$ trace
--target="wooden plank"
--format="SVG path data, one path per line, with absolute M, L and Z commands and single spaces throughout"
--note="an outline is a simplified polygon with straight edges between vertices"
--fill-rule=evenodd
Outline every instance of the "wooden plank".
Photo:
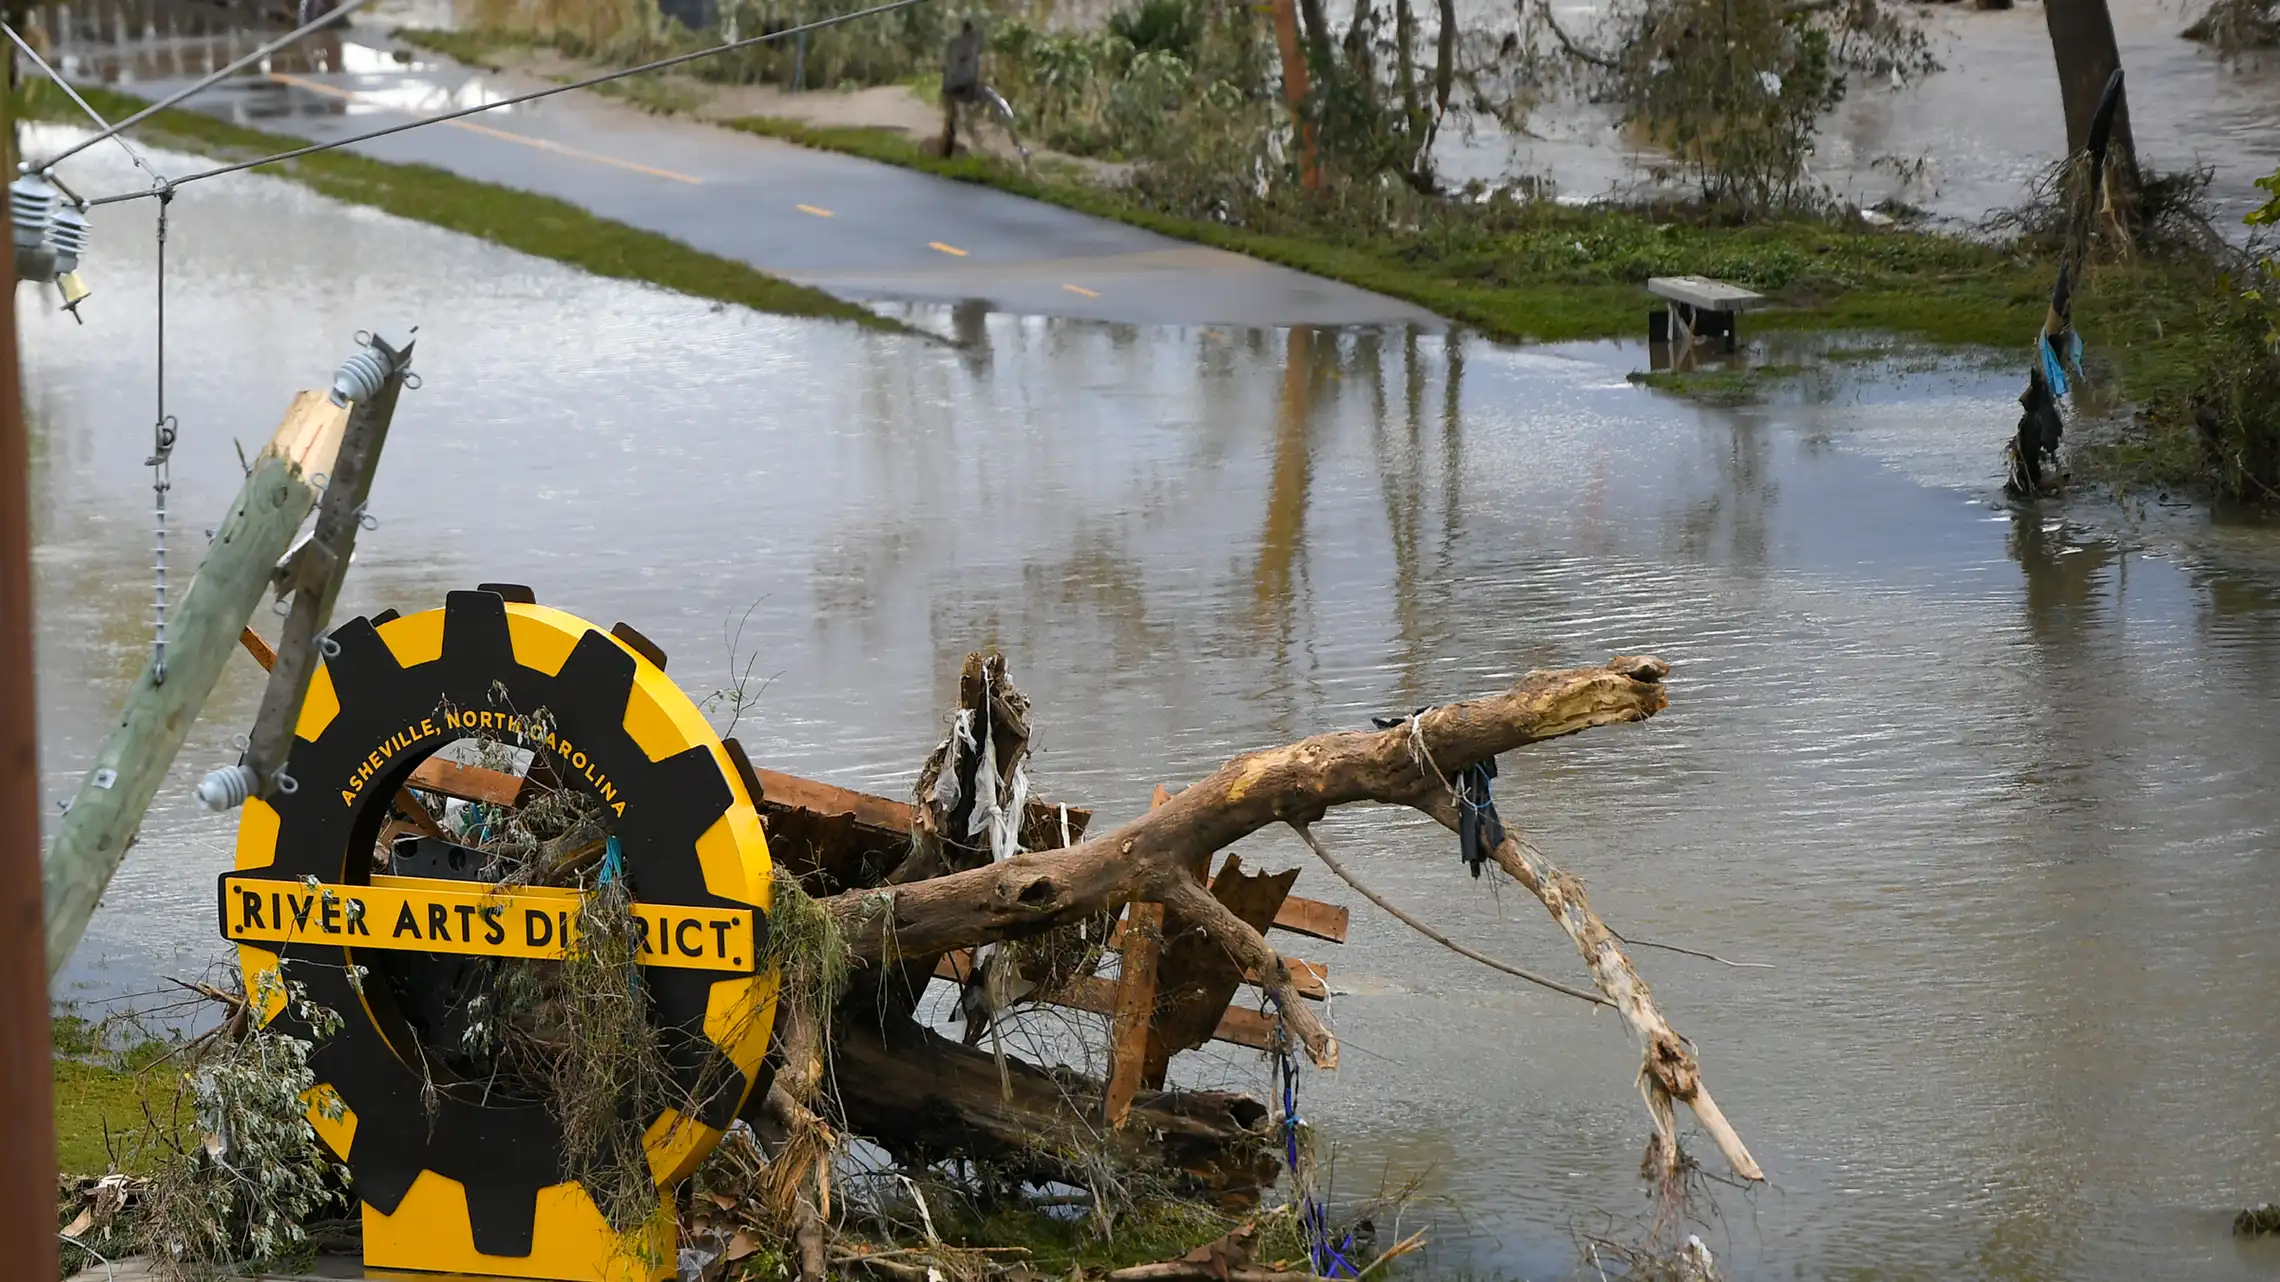
M 1179 1052 L 1206 1045 L 1245 975 L 1220 943 L 1175 920 L 1157 970 L 1158 1006 L 1148 1044 L 1144 1085 L 1160 1090 L 1167 1079 L 1170 1059 Z M 1254 931 L 1266 931 L 1298 874 L 1296 867 L 1273 875 L 1246 872 L 1238 855 L 1230 851 L 1210 886 L 1212 896 Z
M 1127 919 L 1130 923 L 1116 987 L 1110 1050 L 1111 1071 L 1104 1097 L 1104 1119 L 1111 1129 L 1121 1128 L 1150 1064 L 1151 1034 L 1155 1012 L 1158 964 L 1164 917 L 1162 904 L 1134 903 L 1127 906 Z
M 822 815 L 851 815 L 860 826 L 907 839 L 913 824 L 912 804 L 773 770 L 755 768 L 764 793 L 758 808 L 765 814 L 773 811 L 800 810 Z M 1033 850 L 1059 847 L 1061 806 L 1048 800 L 1035 799 L 1026 804 L 1022 836 L 1025 849 Z M 1088 808 L 1069 806 L 1067 812 L 1071 840 L 1081 840 L 1093 812 Z
M 1103 1094 L 1104 1122 L 1113 1130 L 1122 1128 L 1151 1061 L 1156 1012 L 1158 971 L 1166 916 L 1162 904 L 1135 902 L 1127 905 L 1110 1045 L 1110 1074 Z M 1159 783 L 1154 790 L 1150 810 L 1161 808 L 1169 799 L 1168 789 Z
M 906 835 L 911 831 L 912 809 L 910 804 L 772 770 L 755 768 L 761 782 L 766 807 L 804 810 L 827 815 L 849 814 L 854 816 L 857 823 Z
M 507 806 L 517 805 L 526 782 L 523 777 L 474 766 L 466 766 L 437 757 L 430 757 L 415 768 L 407 782 L 408 786 L 464 800 Z
M 1275 928 L 1335 943 L 1346 942 L 1349 924 L 1349 911 L 1342 906 L 1291 895 L 1284 899 L 1272 924 Z
M 1272 1045 L 1274 1020 L 1244 1007 L 1230 1007 L 1221 1017 L 1213 1035 L 1214 1040 L 1261 1050 L 1269 1049 Z M 1116 981 L 1101 977 L 1089 977 L 1074 982 L 1055 997 L 1050 1004 L 1096 1014 L 1113 1014 L 1116 1003 Z
M 1760 305 L 1767 301 L 1765 296 L 1741 287 L 1711 278 L 1691 276 L 1653 277 L 1648 280 L 1647 289 L 1651 295 L 1694 307 L 1699 310 L 1720 312 L 1741 311 Z
M 1328 1000 L 1327 982 L 1328 968 L 1322 964 L 1302 959 L 1285 957 L 1285 961 L 1292 971 L 1294 984 L 1301 996 L 1313 1000 Z M 938 959 L 933 977 L 961 984 L 969 978 L 972 964 L 970 949 L 959 949 Z M 1256 975 L 1246 974 L 1244 983 L 1258 983 Z M 1039 999 L 1055 1005 L 1052 995 L 1040 995 Z
M 1213 1040 L 1230 1043 L 1260 1050 L 1270 1049 L 1274 1043 L 1275 1020 L 1255 1010 L 1233 1005 L 1226 1010 L 1213 1034 Z

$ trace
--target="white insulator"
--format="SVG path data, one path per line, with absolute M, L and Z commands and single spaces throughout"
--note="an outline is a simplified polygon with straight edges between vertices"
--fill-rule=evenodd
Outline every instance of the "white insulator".
M 74 271 L 84 256 L 91 233 L 90 224 L 84 212 L 70 202 L 58 202 L 52 214 L 48 230 L 48 244 L 57 256 L 57 271 L 59 275 Z
M 250 767 L 240 764 L 212 770 L 198 785 L 195 795 L 202 808 L 210 812 L 221 813 L 241 805 L 252 793 L 258 781 L 255 773 Z
M 337 370 L 331 392 L 331 400 L 335 405 L 342 406 L 365 401 L 377 393 L 386 381 L 390 368 L 385 357 L 373 348 L 363 348 L 350 356 Z
M 14 247 L 22 249 L 38 249 L 46 244 L 54 209 L 58 202 L 58 193 L 50 183 L 36 174 L 26 174 L 10 184 L 10 205 Z

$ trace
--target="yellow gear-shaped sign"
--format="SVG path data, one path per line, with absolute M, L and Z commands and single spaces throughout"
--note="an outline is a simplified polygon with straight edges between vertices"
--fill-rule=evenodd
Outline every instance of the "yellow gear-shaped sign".
M 249 800 L 240 826 L 235 870 L 222 877 L 217 901 L 222 934 L 237 942 L 248 988 L 282 1027 L 311 1036 L 277 978 L 300 985 L 309 1004 L 341 1015 L 341 1030 L 316 1042 L 311 1122 L 353 1171 L 368 1266 L 584 1282 L 646 1282 L 673 1272 L 670 1197 L 647 1230 L 621 1237 L 566 1169 L 560 1124 L 545 1098 L 510 1098 L 465 1070 L 469 996 L 504 958 L 558 958 L 576 947 L 577 890 L 487 887 L 483 851 L 430 837 L 398 840 L 378 870 L 373 855 L 398 793 L 420 763 L 451 742 L 472 738 L 531 751 L 530 775 L 585 794 L 612 837 L 606 876 L 622 876 L 637 905 L 641 994 L 684 1105 L 639 1120 L 657 1188 L 668 1191 L 696 1168 L 763 1079 L 778 977 L 766 961 L 771 870 L 749 765 L 717 736 L 636 633 L 629 642 L 506 587 L 450 594 L 442 610 L 350 620 L 333 630 L 309 691 L 283 782 L 268 801 Z

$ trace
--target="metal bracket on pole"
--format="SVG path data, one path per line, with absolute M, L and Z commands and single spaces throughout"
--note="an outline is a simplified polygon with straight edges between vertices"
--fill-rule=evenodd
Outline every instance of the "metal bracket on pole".
M 326 646 L 324 635 L 365 515 L 364 509 L 400 390 L 408 378 L 413 342 L 395 350 L 375 334 L 367 351 L 356 353 L 342 367 L 334 386 L 334 400 L 352 405 L 335 466 L 325 489 L 311 536 L 279 569 L 276 587 L 281 598 L 289 592 L 293 600 L 276 648 L 277 654 L 242 764 L 246 791 L 257 797 L 291 792 L 298 786 L 284 771 L 310 680 Z

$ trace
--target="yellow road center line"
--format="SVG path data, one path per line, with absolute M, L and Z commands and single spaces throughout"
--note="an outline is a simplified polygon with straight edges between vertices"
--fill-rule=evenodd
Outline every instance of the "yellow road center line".
M 1078 285 L 1065 283 L 1062 287 L 1065 291 L 1089 298 L 1099 298 L 1098 292 Z
M 796 204 L 795 208 L 800 211 L 811 215 L 823 218 L 830 218 L 834 216 L 833 211 L 805 204 Z
M 523 145 L 569 157 L 692 185 L 701 185 L 702 179 L 685 174 L 584 151 L 545 139 L 536 138 L 460 119 L 440 122 L 454 128 Z M 272 81 L 320 94 L 355 101 L 361 96 L 354 91 L 283 73 L 271 73 L 269 77 Z
M 929 243 L 929 247 L 946 254 L 958 257 L 966 257 L 968 251 L 937 241 Z

